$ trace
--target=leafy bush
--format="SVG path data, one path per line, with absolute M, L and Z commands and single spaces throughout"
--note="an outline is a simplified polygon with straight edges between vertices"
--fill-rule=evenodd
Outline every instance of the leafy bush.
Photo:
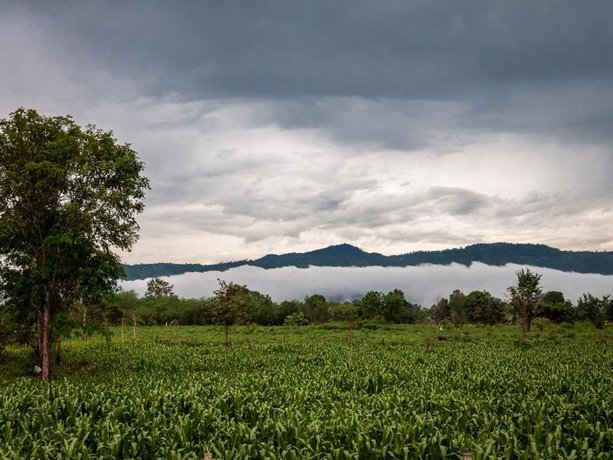
M 308 325 L 310 321 L 306 318 L 302 312 L 297 312 L 292 314 L 291 314 L 286 317 L 284 323 L 285 326 L 301 326 Z

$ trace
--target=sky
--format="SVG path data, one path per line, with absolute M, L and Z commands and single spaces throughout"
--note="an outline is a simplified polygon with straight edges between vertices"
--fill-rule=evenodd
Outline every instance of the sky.
M 481 242 L 542 243 L 567 250 L 613 250 L 613 29 L 613 2 L 556 0 L 478 1 L 433 0 L 257 1 L 0 1 L 0 119 L 20 107 L 33 108 L 46 115 L 72 115 L 77 123 L 112 130 L 119 141 L 131 144 L 145 164 L 151 186 L 140 221 L 140 241 L 121 257 L 127 263 L 170 261 L 207 263 L 257 257 L 270 253 L 304 251 L 344 242 L 385 254 L 455 247 Z

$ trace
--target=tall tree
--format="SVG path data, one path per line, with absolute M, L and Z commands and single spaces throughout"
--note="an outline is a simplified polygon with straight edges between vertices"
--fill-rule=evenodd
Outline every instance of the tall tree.
M 407 305 L 407 303 L 403 290 L 395 289 L 384 296 L 383 301 L 383 318 L 388 322 L 402 322 Z
M 466 300 L 466 295 L 462 291 L 455 289 L 450 295 L 448 304 L 450 312 L 451 321 L 457 326 L 459 326 L 467 322 L 468 318 L 465 310 Z
M 227 283 L 223 280 L 219 280 L 219 288 L 214 292 L 214 296 L 212 304 L 212 310 L 213 316 L 216 322 L 224 326 L 225 334 L 225 347 L 228 348 L 229 344 L 229 328 L 237 322 L 244 314 L 246 302 L 246 294 L 247 290 L 246 286 L 233 283 L 234 282 Z
M 436 303 L 431 306 L 430 311 L 430 318 L 434 321 L 436 325 L 440 325 L 443 321 L 449 318 L 451 314 L 448 300 L 445 298 L 440 298 Z
M 473 291 L 466 296 L 465 303 L 465 310 L 468 318 L 471 323 L 480 323 L 494 325 L 503 319 L 503 303 L 501 300 L 494 297 L 488 292 L 484 290 L 485 291 Z
M 536 311 L 536 306 L 541 297 L 542 291 L 540 284 L 541 275 L 532 272 L 528 269 L 522 269 L 516 272 L 517 280 L 517 284 L 507 288 L 511 298 L 511 302 L 514 307 L 520 323 L 523 329 L 524 335 L 530 331 L 531 323 Z
M 304 314 L 311 322 L 316 323 L 323 323 L 329 319 L 329 305 L 326 298 L 320 294 L 315 294 L 310 296 L 306 296 L 304 300 Z
M 18 317 L 37 324 L 38 346 L 42 380 L 48 381 L 50 377 L 50 352 L 53 316 L 77 301 L 97 302 L 102 294 L 114 289 L 117 279 L 125 273 L 115 250 L 129 250 L 137 239 L 138 226 L 134 216 L 143 210 L 144 194 L 149 182 L 142 174 L 144 166 L 131 146 L 118 143 L 111 132 L 105 132 L 90 125 L 82 128 L 69 117 L 48 117 L 40 115 L 34 110 L 19 109 L 0 122 L 0 271 L 2 287 L 8 305 L 19 312 Z
M 360 299 L 356 301 L 356 305 L 358 310 L 358 314 L 361 318 L 368 319 L 372 319 L 382 315 L 384 299 L 384 293 L 377 291 L 369 291 Z

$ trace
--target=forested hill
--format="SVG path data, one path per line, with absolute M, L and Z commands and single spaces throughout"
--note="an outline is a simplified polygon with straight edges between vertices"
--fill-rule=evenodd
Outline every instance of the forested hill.
M 174 275 L 190 272 L 223 271 L 243 265 L 251 265 L 267 269 L 294 266 L 300 268 L 306 268 L 310 266 L 360 267 L 371 266 L 413 266 L 423 264 L 449 264 L 453 262 L 466 265 L 476 262 L 499 266 L 509 263 L 535 266 L 582 273 L 613 274 L 613 252 L 588 252 L 564 251 L 543 245 L 527 244 L 493 243 L 491 244 L 476 244 L 461 248 L 436 251 L 420 251 L 406 254 L 387 256 L 377 253 L 369 253 L 349 244 L 338 245 L 303 253 L 289 253 L 281 255 L 270 254 L 256 260 L 244 260 L 207 265 L 163 263 L 124 265 L 128 280 Z

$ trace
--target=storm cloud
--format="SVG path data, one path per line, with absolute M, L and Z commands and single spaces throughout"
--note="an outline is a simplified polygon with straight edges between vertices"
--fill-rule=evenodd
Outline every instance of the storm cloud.
M 386 254 L 497 241 L 545 243 L 564 249 L 613 250 L 613 186 L 613 133 L 613 5 L 610 1 L 476 2 L 432 1 L 176 2 L 144 1 L 126 2 L 67 2 L 0 1 L 0 117 L 24 105 L 48 114 L 72 114 L 77 122 L 113 130 L 120 141 L 130 142 L 143 159 L 152 186 L 141 222 L 141 239 L 132 253 L 122 254 L 125 262 L 209 262 L 258 257 L 270 252 L 302 251 L 345 241 Z

